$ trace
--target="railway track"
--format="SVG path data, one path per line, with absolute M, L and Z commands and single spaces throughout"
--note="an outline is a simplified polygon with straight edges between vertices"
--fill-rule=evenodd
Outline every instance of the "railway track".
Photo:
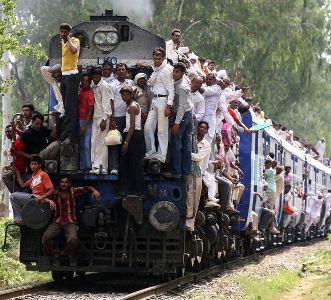
M 128 294 L 123 295 L 124 291 L 117 297 L 114 297 L 120 300 L 138 300 L 151 298 L 163 294 L 181 286 L 191 283 L 195 283 L 209 276 L 218 274 L 229 268 L 255 260 L 267 255 L 281 251 L 285 251 L 293 245 L 296 245 L 300 243 L 296 243 L 291 245 L 269 249 L 244 257 L 235 259 L 219 265 L 203 270 L 199 272 L 186 275 L 169 281 L 164 283 L 156 284 L 140 289 Z M 105 284 L 102 278 L 106 278 L 111 282 L 111 277 L 110 279 L 102 274 L 89 274 L 82 278 L 80 277 L 75 277 L 69 280 L 63 281 L 61 284 L 57 282 L 49 282 L 25 285 L 10 289 L 0 291 L 0 300 L 5 299 L 10 299 L 30 295 L 29 299 L 33 299 L 33 294 L 36 294 L 40 292 L 46 292 L 49 290 L 53 290 L 62 289 L 66 286 L 77 286 L 78 291 L 82 286 L 82 280 L 87 280 L 90 282 L 97 283 L 101 278 L 101 284 Z M 318 238 L 314 240 L 299 242 L 305 245 L 316 243 L 325 239 Z M 127 288 L 127 283 L 123 283 L 123 289 Z M 98 284 L 93 289 L 97 288 Z M 120 290 L 122 288 L 117 286 Z

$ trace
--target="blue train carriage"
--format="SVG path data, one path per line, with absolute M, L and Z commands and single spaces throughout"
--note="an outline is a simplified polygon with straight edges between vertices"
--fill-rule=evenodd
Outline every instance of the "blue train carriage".
M 241 200 L 238 206 L 240 213 L 240 224 L 232 227 L 235 230 L 243 231 L 248 225 L 252 211 L 257 211 L 261 204 L 260 198 L 254 196 L 254 193 L 262 194 L 263 186 L 263 173 L 265 157 L 271 152 L 275 154 L 275 160 L 280 164 L 287 166 L 291 166 L 293 175 L 292 188 L 293 200 L 293 204 L 296 209 L 296 213 L 290 219 L 287 223 L 287 227 L 295 228 L 298 239 L 301 239 L 306 218 L 305 214 L 307 202 L 303 195 L 308 193 L 308 190 L 313 190 L 315 194 L 318 190 L 330 188 L 331 179 L 330 175 L 331 169 L 316 160 L 277 135 L 273 127 L 269 127 L 252 135 L 247 135 L 241 134 L 240 139 L 240 145 L 239 158 L 241 162 L 247 162 L 241 164 L 245 175 L 241 182 L 245 185 L 245 190 Z M 251 109 L 243 118 L 243 121 L 247 127 L 262 123 Z M 284 200 L 282 194 L 276 202 L 276 220 L 278 226 L 282 225 L 283 207 Z
M 50 271 L 54 274 L 59 271 L 100 272 L 147 272 L 160 275 L 178 272 L 183 266 L 183 257 L 185 250 L 186 184 L 184 180 L 169 181 L 155 175 L 145 177 L 146 193 L 144 198 L 134 196 L 123 198 L 117 197 L 118 187 L 118 176 L 83 174 L 77 170 L 78 160 L 78 148 L 60 148 L 60 165 L 55 161 L 46 162 L 46 170 L 57 185 L 59 174 L 70 174 L 74 186 L 82 186 L 91 185 L 97 188 L 101 193 L 101 199 L 98 205 L 89 198 L 78 200 L 76 209 L 78 220 L 80 246 L 78 250 L 78 266 L 74 268 L 68 266 L 54 267 L 47 257 L 43 256 L 41 238 L 45 228 L 34 230 L 25 226 L 21 227 L 20 261 L 26 265 L 27 270 Z M 79 59 L 79 64 L 84 68 L 101 64 L 105 61 L 109 61 L 113 64 L 122 62 L 133 68 L 138 63 L 150 66 L 152 62 L 152 50 L 156 47 L 164 47 L 165 43 L 163 39 L 129 22 L 127 17 L 113 16 L 108 12 L 103 16 L 92 16 L 89 22 L 85 22 L 73 27 L 73 35 L 80 38 L 82 50 Z M 50 66 L 61 62 L 60 36 L 51 37 L 49 50 Z M 57 241 L 64 245 L 64 235 Z

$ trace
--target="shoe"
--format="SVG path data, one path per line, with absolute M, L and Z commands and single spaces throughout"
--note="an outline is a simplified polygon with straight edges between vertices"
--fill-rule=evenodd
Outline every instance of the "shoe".
M 54 255 L 53 260 L 53 266 L 56 266 L 57 267 L 61 265 L 61 260 L 59 255 Z
M 212 198 L 210 198 L 209 197 L 208 202 L 218 203 L 219 201 L 220 200 L 215 197 Z
M 181 175 L 175 175 L 171 172 L 169 171 L 167 172 L 162 172 L 162 176 L 166 178 L 179 179 L 181 178 Z
M 75 257 L 73 256 L 69 256 L 69 265 L 72 267 L 76 267 L 77 266 L 77 262 Z
M 112 169 L 114 170 L 111 170 L 110 174 L 113 175 L 118 175 L 118 170 L 116 169 Z
M 205 204 L 205 208 L 221 208 L 221 206 L 213 201 L 207 201 L 206 206 Z
M 272 234 L 279 234 L 280 233 L 275 227 L 271 227 L 269 230 L 269 233 Z

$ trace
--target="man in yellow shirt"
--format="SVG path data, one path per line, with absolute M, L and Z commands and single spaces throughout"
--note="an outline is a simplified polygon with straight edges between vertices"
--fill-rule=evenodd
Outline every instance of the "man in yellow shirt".
M 63 100 L 65 113 L 64 119 L 61 128 L 61 134 L 60 138 L 63 144 L 76 143 L 78 142 L 78 137 L 76 131 L 77 114 L 78 92 L 80 77 L 77 67 L 80 49 L 80 42 L 77 38 L 73 37 L 71 32 L 72 26 L 66 23 L 62 23 L 60 26 L 60 33 L 62 48 L 62 63 L 61 68 L 62 72 L 61 89 L 60 87 Z

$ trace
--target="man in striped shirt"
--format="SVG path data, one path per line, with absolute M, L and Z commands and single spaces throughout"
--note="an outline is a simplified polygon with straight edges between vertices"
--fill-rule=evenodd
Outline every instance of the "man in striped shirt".
M 45 256 L 46 255 L 54 255 L 53 264 L 59 266 L 60 264 L 60 255 L 69 257 L 70 266 L 76 266 L 77 264 L 74 258 L 75 251 L 79 243 L 77 236 L 75 206 L 75 202 L 78 196 L 88 193 L 92 193 L 92 197 L 96 200 L 99 200 L 100 194 L 95 188 L 90 186 L 82 187 L 72 187 L 70 178 L 64 175 L 60 178 L 59 189 L 50 197 L 46 200 L 55 211 L 53 219 L 49 225 L 43 236 L 42 241 Z M 62 232 L 63 230 L 65 234 L 67 243 L 65 248 L 62 251 L 56 247 L 52 239 L 53 238 Z

